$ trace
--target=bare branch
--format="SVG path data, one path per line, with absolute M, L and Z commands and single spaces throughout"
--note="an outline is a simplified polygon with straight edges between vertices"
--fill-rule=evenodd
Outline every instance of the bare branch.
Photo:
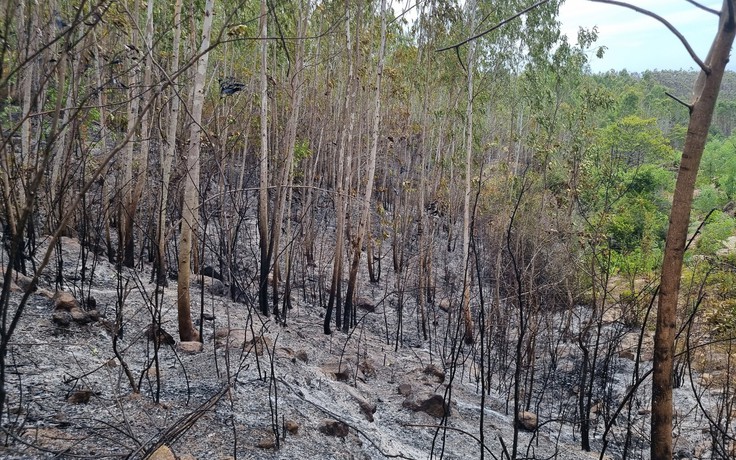
M 630 9 L 647 16 L 652 17 L 667 27 L 682 43 L 692 58 L 698 65 L 705 74 L 710 75 L 710 67 L 705 64 L 697 55 L 683 35 L 671 23 L 661 16 L 643 8 L 627 3 L 614 0 L 588 0 L 592 2 L 608 4 L 622 7 Z
M 692 112 L 693 107 L 692 106 L 692 105 L 687 103 L 683 101 L 677 97 L 666 91 L 665 90 L 665 95 L 666 95 L 674 100 L 679 103 L 688 108 L 689 112 Z
M 456 44 L 452 45 L 436 50 L 436 52 L 440 52 L 445 51 L 452 49 L 457 49 L 462 46 L 478 38 L 482 37 L 508 23 L 515 19 L 544 4 L 550 0 L 541 0 L 536 3 L 525 9 L 506 19 L 505 19 L 492 27 L 480 33 L 470 37 Z
M 693 0 L 684 0 L 691 4 L 707 12 L 714 14 L 718 16 L 720 15 L 720 12 L 714 9 L 708 7 L 700 3 Z

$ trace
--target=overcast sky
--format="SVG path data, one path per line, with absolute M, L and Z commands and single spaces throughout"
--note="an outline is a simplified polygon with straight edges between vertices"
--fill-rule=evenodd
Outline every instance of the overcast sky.
M 561 6 L 560 19 L 564 31 L 574 43 L 580 26 L 590 28 L 597 25 L 599 34 L 597 45 L 607 47 L 604 58 L 599 60 L 593 56 L 591 60 L 591 68 L 593 72 L 603 72 L 611 69 L 620 70 L 625 68 L 630 71 L 694 69 L 696 66 L 683 45 L 666 27 L 654 19 L 625 8 L 582 0 L 568 0 Z M 697 54 L 704 60 L 717 29 L 718 17 L 711 13 L 702 10 L 683 0 L 629 0 L 630 3 L 649 10 L 665 18 L 683 34 Z M 714 9 L 720 9 L 721 1 L 701 0 L 701 3 Z M 728 68 L 736 71 L 736 62 L 732 61 Z

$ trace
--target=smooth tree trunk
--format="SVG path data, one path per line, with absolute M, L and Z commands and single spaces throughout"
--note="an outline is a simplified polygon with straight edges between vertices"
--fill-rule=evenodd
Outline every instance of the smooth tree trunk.
M 125 266 L 133 267 L 134 250 L 133 231 L 134 225 L 133 221 L 134 217 L 131 213 L 134 199 L 134 193 L 133 186 L 134 182 L 135 142 L 131 141 L 125 148 L 123 167 L 123 176 L 121 190 L 121 199 L 118 218 L 119 238 L 119 254 Z M 126 132 L 135 133 L 138 126 L 139 96 L 140 89 L 139 80 L 142 56 L 139 50 L 139 30 L 137 25 L 133 25 L 130 30 L 131 44 L 126 45 L 127 63 L 130 67 L 128 82 L 128 90 L 127 123 Z M 133 12 L 139 12 L 140 0 L 135 0 Z
M 474 342 L 473 328 L 473 320 L 470 307 L 470 288 L 471 284 L 470 243 L 471 209 L 470 205 L 473 144 L 473 122 L 474 82 L 473 78 L 474 70 L 475 40 L 469 44 L 467 58 L 467 94 L 466 117 L 466 139 L 465 186 L 463 206 L 463 236 L 462 251 L 464 270 L 461 306 L 465 330 L 464 335 L 464 341 L 469 344 Z M 470 16 L 470 31 L 474 29 L 475 3 L 471 2 L 468 9 Z
M 343 314 L 342 330 L 347 332 L 351 326 L 351 320 L 354 308 L 353 299 L 356 287 L 358 269 L 361 257 L 363 240 L 368 232 L 369 217 L 373 188 L 379 139 L 379 133 L 381 113 L 381 91 L 386 43 L 387 16 L 386 11 L 386 0 L 381 0 L 381 38 L 376 75 L 373 114 L 371 130 L 371 149 L 369 155 L 366 174 L 364 179 L 366 184 L 358 230 L 353 243 L 353 258 L 350 269 Z
M 276 317 L 280 316 L 279 309 L 279 277 L 280 273 L 279 262 L 281 250 L 280 246 L 281 242 L 282 226 L 290 226 L 284 223 L 284 215 L 287 208 L 287 198 L 290 194 L 291 186 L 293 182 L 293 169 L 297 132 L 303 92 L 302 88 L 304 49 L 304 40 L 299 40 L 296 45 L 295 59 L 291 75 L 289 75 L 291 88 L 291 111 L 287 122 L 285 146 L 285 157 L 276 203 L 277 207 L 274 211 L 274 221 L 272 225 L 271 240 L 271 247 L 269 251 L 273 256 L 273 310 Z M 300 17 L 298 21 L 297 36 L 304 36 L 306 32 L 307 21 L 305 8 L 302 3 L 300 10 Z
M 190 126 L 189 147 L 186 154 L 187 168 L 185 178 L 184 202 L 182 209 L 181 236 L 179 251 L 178 280 L 178 317 L 179 333 L 181 341 L 197 341 L 200 337 L 191 320 L 190 277 L 192 249 L 192 242 L 198 223 L 201 127 L 201 122 L 205 91 L 205 80 L 208 63 L 210 40 L 214 9 L 214 0 L 207 0 L 205 5 L 204 18 L 202 30 L 202 42 L 200 48 L 201 55 L 198 60 L 195 74 Z
M 150 147 L 152 112 L 148 112 L 142 117 L 141 122 L 140 146 L 136 162 L 138 166 L 131 196 L 126 217 L 126 233 L 128 237 L 125 249 L 125 266 L 133 266 L 135 257 L 134 232 L 136 215 L 138 207 L 144 188 L 147 184 L 148 166 L 148 156 Z M 150 90 L 153 66 L 154 0 L 147 0 L 147 7 L 146 24 L 144 41 L 145 47 L 144 54 L 140 59 L 144 60 L 141 94 L 139 104 L 144 108 L 151 99 L 152 95 L 158 92 Z
M 735 0 L 724 0 L 718 31 L 705 62 L 708 71 L 702 71 L 696 81 L 688 128 L 675 187 L 663 259 L 654 344 L 654 355 L 652 385 L 651 460 L 672 460 L 673 378 L 673 366 L 677 320 L 677 308 L 684 255 L 695 183 L 722 80 L 732 47 L 736 30 L 734 19 Z
M 165 143 L 160 150 L 161 184 L 160 198 L 157 213 L 158 218 L 157 229 L 156 258 L 155 262 L 156 280 L 157 285 L 167 285 L 166 242 L 167 230 L 166 226 L 169 189 L 173 159 L 175 155 L 179 111 L 181 98 L 175 88 L 172 86 L 168 118 L 168 124 Z M 174 75 L 178 68 L 179 62 L 181 35 L 181 18 L 182 0 L 176 0 L 174 7 L 174 35 L 172 45 L 172 59 L 170 69 L 170 75 Z
M 268 91 L 267 68 L 268 52 L 267 27 L 267 18 L 268 12 L 266 0 L 261 0 L 261 7 L 260 27 L 261 47 L 260 78 L 260 141 L 261 145 L 260 152 L 259 179 L 258 222 L 260 257 L 259 292 L 259 305 L 261 312 L 264 316 L 269 316 L 268 279 L 270 268 L 270 262 L 268 226 Z
M 336 326 L 339 330 L 342 325 L 341 312 L 339 308 L 343 269 L 344 251 L 344 245 L 346 230 L 347 198 L 345 192 L 350 186 L 350 174 L 345 174 L 346 168 L 350 169 L 353 131 L 355 125 L 356 111 L 354 106 L 356 87 L 354 80 L 354 61 L 352 55 L 349 51 L 346 55 L 347 63 L 347 74 L 343 110 L 343 117 L 349 117 L 348 125 L 342 129 L 337 159 L 337 171 L 335 177 L 336 190 L 335 197 L 336 225 L 336 238 L 331 280 L 327 308 L 324 321 L 323 328 L 325 334 L 331 334 L 330 324 L 334 307 L 338 306 L 336 317 Z M 351 51 L 350 7 L 346 2 L 346 48 Z

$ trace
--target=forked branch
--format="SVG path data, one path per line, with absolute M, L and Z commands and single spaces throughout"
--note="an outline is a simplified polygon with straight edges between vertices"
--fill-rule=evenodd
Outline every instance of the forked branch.
M 435 50 L 438 52 L 446 51 L 452 49 L 458 50 L 462 46 L 476 39 L 480 38 L 497 29 L 517 18 L 542 5 L 548 2 L 550 0 L 540 0 L 529 7 L 498 23 L 492 27 L 482 32 L 472 36 L 458 43 L 442 48 Z
M 661 16 L 643 8 L 624 2 L 613 0 L 589 0 L 592 2 L 608 4 L 622 7 L 630 9 L 642 14 L 653 18 L 661 23 L 671 31 L 681 42 L 692 58 L 706 75 L 710 75 L 710 67 L 705 64 L 697 55 L 683 35 L 671 23 Z
M 622 7 L 630 9 L 642 14 L 653 18 L 669 29 L 681 42 L 691 57 L 705 74 L 710 74 L 710 67 L 705 64 L 697 55 L 687 40 L 678 29 L 663 17 L 649 10 L 628 3 L 615 0 L 589 0 L 592 2 L 608 4 Z M 459 55 L 459 48 L 464 45 L 474 40 L 482 37 L 515 19 L 548 2 L 550 0 L 540 0 L 529 7 L 498 23 L 492 27 L 452 45 L 447 46 L 436 50 L 438 52 L 454 49 Z M 706 7 L 692 0 L 686 0 L 690 3 L 706 11 L 716 14 L 721 14 L 717 11 Z M 732 12 L 729 10 L 729 18 L 733 17 Z

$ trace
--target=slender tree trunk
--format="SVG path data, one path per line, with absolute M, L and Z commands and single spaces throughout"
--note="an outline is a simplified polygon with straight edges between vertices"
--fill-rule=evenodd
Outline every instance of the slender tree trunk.
M 152 112 L 148 111 L 141 120 L 140 148 L 137 157 L 138 170 L 134 179 L 134 187 L 128 205 L 126 227 L 127 238 L 125 250 L 125 265 L 130 266 L 134 265 L 135 244 L 134 246 L 135 218 L 144 188 L 147 184 L 148 164 L 148 157 L 150 146 Z M 153 23 L 154 5 L 154 0 L 147 0 L 146 33 L 144 40 L 145 48 L 144 53 L 145 61 L 140 99 L 138 103 L 141 107 L 145 107 L 147 103 L 156 92 L 151 90 L 151 86 L 153 63 L 153 41 L 154 27 Z
M 473 132 L 473 117 L 474 85 L 473 77 L 474 67 L 475 40 L 468 45 L 467 66 L 467 93 L 466 120 L 466 151 L 465 174 L 465 188 L 463 210 L 463 264 L 464 268 L 462 302 L 461 306 L 465 328 L 464 339 L 467 344 L 473 343 L 474 339 L 473 330 L 473 320 L 470 308 L 471 265 L 469 260 L 471 213 L 470 200 L 471 190 Z M 474 30 L 475 20 L 475 2 L 469 2 L 468 11 L 470 15 L 470 30 Z
M 269 316 L 268 283 L 268 277 L 270 270 L 270 260 L 268 226 L 268 94 L 267 65 L 268 52 L 267 27 L 268 10 L 266 0 L 261 0 L 260 37 L 262 37 L 261 46 L 260 87 L 260 140 L 261 144 L 260 153 L 259 197 L 258 206 L 258 221 L 260 256 L 259 295 L 259 304 L 261 312 L 264 316 Z
M 672 385 L 678 301 L 684 253 L 696 178 L 725 69 L 733 44 L 736 28 L 734 18 L 735 0 L 724 0 L 718 31 L 705 62 L 710 72 L 702 71 L 696 81 L 688 128 L 674 193 L 663 260 L 654 343 L 654 355 L 652 385 L 651 452 L 651 460 L 670 460 L 672 456 L 672 418 L 673 414 Z
M 133 223 L 134 216 L 131 215 L 133 199 L 135 141 L 131 141 L 125 148 L 123 182 L 121 188 L 121 201 L 119 211 L 119 255 L 122 259 L 125 266 L 132 267 L 134 258 Z M 132 46 L 128 44 L 127 49 L 128 62 L 131 69 L 128 81 L 128 93 L 127 132 L 135 132 L 137 128 L 139 105 L 139 78 L 142 56 L 138 50 L 139 42 L 139 34 L 138 27 L 133 25 L 130 32 Z M 135 0 L 133 12 L 138 13 L 140 0 Z
M 189 148 L 187 152 L 187 172 L 185 176 L 185 194 L 182 212 L 181 239 L 179 251 L 178 282 L 178 320 L 180 339 L 184 341 L 195 341 L 201 339 L 191 320 L 190 289 L 190 279 L 192 248 L 192 239 L 198 224 L 200 156 L 201 130 L 201 121 L 205 92 L 205 80 L 208 63 L 210 39 L 214 10 L 214 0 L 207 0 L 205 6 L 200 52 L 203 53 L 198 60 L 194 81 L 194 87 L 192 104 Z
M 284 216 L 286 210 L 287 196 L 289 196 L 293 179 L 293 166 L 296 143 L 297 128 L 301 106 L 302 96 L 302 86 L 304 47 L 304 40 L 299 40 L 296 45 L 295 60 L 290 77 L 291 95 L 291 111 L 287 122 L 285 146 L 286 157 L 284 162 L 281 179 L 277 195 L 277 207 L 274 212 L 274 221 L 272 226 L 270 251 L 273 256 L 273 303 L 274 315 L 279 316 L 279 277 L 280 239 Z M 301 4 L 297 30 L 297 36 L 301 37 L 306 34 L 307 14 L 303 4 Z
M 337 156 L 337 171 L 335 177 L 336 192 L 335 201 L 336 223 L 335 238 L 336 238 L 331 280 L 327 308 L 323 328 L 325 334 L 331 334 L 330 324 L 333 310 L 337 304 L 336 321 L 336 326 L 339 330 L 342 325 L 342 320 L 340 308 L 344 254 L 344 246 L 346 231 L 347 200 L 346 193 L 350 186 L 350 175 L 345 172 L 350 169 L 352 146 L 352 141 L 356 116 L 355 104 L 356 86 L 354 80 L 354 60 L 351 52 L 346 53 L 347 67 L 344 102 L 342 110 L 343 117 L 349 117 L 348 125 L 342 128 L 339 149 Z M 346 49 L 352 50 L 351 28 L 350 23 L 351 18 L 350 3 L 346 1 Z
M 379 138 L 379 132 L 381 113 L 381 87 L 385 54 L 387 21 L 386 16 L 386 0 L 381 0 L 381 39 L 377 67 L 372 125 L 371 130 L 371 147 L 365 179 L 366 185 L 358 231 L 353 242 L 353 259 L 350 269 L 348 285 L 345 299 L 344 318 L 342 328 L 346 333 L 351 326 L 350 321 L 354 307 L 353 302 L 357 279 L 357 274 L 362 252 L 362 242 L 367 234 L 373 187 Z
M 156 284 L 161 285 L 167 285 L 166 242 L 167 229 L 166 225 L 167 215 L 167 207 L 172 165 L 176 150 L 176 140 L 178 124 L 178 117 L 181 99 L 179 94 L 173 86 L 171 92 L 168 119 L 168 128 L 165 143 L 160 150 L 161 176 L 161 187 L 160 198 L 157 213 L 158 217 L 157 232 L 157 253 L 155 265 L 156 275 Z M 177 71 L 179 64 L 181 33 L 181 18 L 182 0 L 175 0 L 173 21 L 175 25 L 172 46 L 172 58 L 170 70 L 170 76 Z

